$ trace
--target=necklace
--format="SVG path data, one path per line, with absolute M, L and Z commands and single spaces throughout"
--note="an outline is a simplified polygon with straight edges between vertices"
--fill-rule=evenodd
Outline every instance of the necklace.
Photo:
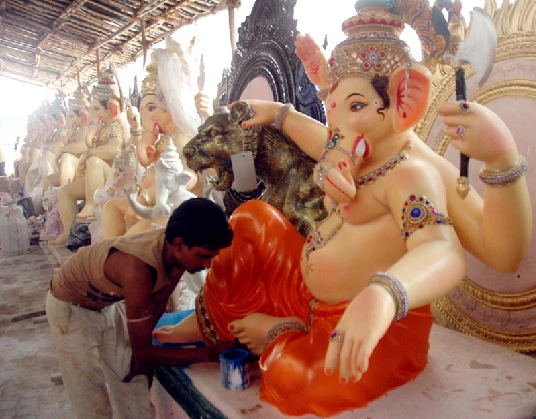
M 339 219 L 339 221 L 331 231 L 325 236 L 320 233 L 318 229 L 327 219 L 327 218 L 318 225 L 317 229 L 308 236 L 305 242 L 304 253 L 306 260 L 308 260 L 310 253 L 324 247 L 337 236 L 344 223 L 344 219 L 340 213 L 338 205 L 334 203 L 332 206 L 332 211 Z M 364 175 L 358 177 L 354 180 L 357 188 L 362 188 L 367 185 L 374 183 L 376 180 L 392 170 L 399 164 L 407 159 L 407 155 L 406 153 L 411 147 L 411 141 L 407 141 L 399 152 L 387 162 L 379 168 L 372 171 Z
M 339 221 L 333 229 L 325 236 L 322 235 L 318 229 L 327 219 L 320 223 L 315 231 L 308 235 L 305 244 L 304 252 L 306 260 L 308 260 L 310 253 L 314 251 L 322 248 L 326 246 L 331 240 L 335 238 L 340 230 L 344 223 L 344 218 L 340 214 L 337 206 L 333 207 L 333 212 L 339 219 Z
M 182 133 L 177 127 L 172 133 L 167 135 L 161 134 L 155 142 L 154 146 L 156 150 L 162 152 L 167 144 L 167 140 L 171 139 L 179 154 L 182 152 L 177 145 L 179 143 L 178 139 L 183 138 L 187 138 L 188 134 Z
M 380 167 L 366 174 L 357 177 L 354 180 L 356 187 L 360 189 L 365 187 L 365 186 L 373 183 L 379 178 L 384 176 L 391 171 L 402 162 L 406 160 L 408 155 L 405 153 L 411 149 L 411 141 L 408 140 L 403 146 L 401 150 L 393 157 L 390 160 Z

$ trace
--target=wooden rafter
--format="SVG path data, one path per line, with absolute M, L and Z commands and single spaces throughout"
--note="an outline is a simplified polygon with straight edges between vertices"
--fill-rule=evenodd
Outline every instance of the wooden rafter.
M 97 55 L 102 62 L 110 60 L 119 66 L 133 62 L 142 53 L 182 26 L 186 25 L 205 15 L 227 9 L 227 3 L 236 4 L 236 0 L 72 0 L 68 3 L 64 0 L 0 0 L 0 59 L 4 64 L 0 69 L 0 75 L 56 89 L 63 87 L 68 93 L 78 86 L 77 70 L 82 83 L 94 80 L 97 76 Z M 145 33 L 142 40 L 142 26 Z

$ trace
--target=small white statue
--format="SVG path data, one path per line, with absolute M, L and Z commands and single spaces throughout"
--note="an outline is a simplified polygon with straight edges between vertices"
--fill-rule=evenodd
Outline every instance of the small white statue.
M 140 216 L 147 219 L 155 219 L 161 215 L 170 216 L 174 209 L 183 202 L 196 196 L 195 194 L 186 190 L 186 186 L 193 176 L 190 172 L 185 171 L 178 152 L 170 137 L 164 151 L 154 165 L 155 169 L 156 199 L 156 204 L 153 208 L 146 207 L 138 203 L 136 199 L 137 195 L 136 191 L 131 191 L 127 193 L 127 197 L 131 206 L 136 213 Z

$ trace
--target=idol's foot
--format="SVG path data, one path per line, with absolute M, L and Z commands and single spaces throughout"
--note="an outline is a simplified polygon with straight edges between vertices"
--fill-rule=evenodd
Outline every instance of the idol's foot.
M 154 330 L 152 334 L 153 338 L 162 343 L 185 343 L 202 341 L 202 337 L 196 321 L 195 314 L 192 314 L 176 325 L 164 326 L 158 329 Z
M 254 313 L 243 318 L 232 322 L 229 325 L 229 329 L 240 342 L 241 343 L 247 346 L 251 353 L 255 355 L 261 355 L 266 347 L 267 343 L 266 339 L 269 331 L 276 325 L 286 322 L 296 322 L 303 326 L 303 322 L 300 318 L 294 317 L 284 318 L 271 316 L 258 313 Z
M 69 231 L 63 233 L 55 239 L 53 240 L 48 241 L 48 244 L 56 246 L 57 245 L 63 245 L 66 243 L 67 243 L 70 233 Z
M 94 212 L 94 210 L 95 206 L 91 204 L 86 203 L 83 209 L 76 215 L 77 220 L 86 220 L 95 217 Z

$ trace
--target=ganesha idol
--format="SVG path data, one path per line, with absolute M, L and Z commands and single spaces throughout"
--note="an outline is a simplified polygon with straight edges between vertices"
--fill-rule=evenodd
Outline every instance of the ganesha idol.
M 485 162 L 480 177 L 485 186 L 485 200 L 471 189 L 464 200 L 457 193 L 457 169 L 420 140 L 411 128 L 422 119 L 429 105 L 431 74 L 426 61 L 416 63 L 399 35 L 405 23 L 412 24 L 420 37 L 439 41 L 423 43 L 424 56 L 440 61 L 442 51 L 426 51 L 430 45 L 435 47 L 447 38 L 434 30 L 428 1 L 359 0 L 356 4 L 357 15 L 342 24 L 348 39 L 336 46 L 328 63 L 320 58 L 308 37 L 299 37 L 296 45 L 306 69 L 317 68 L 322 90 L 326 93 L 327 127 L 281 103 L 248 100 L 254 116 L 241 124 L 245 128 L 273 123 L 282 129 L 305 153 L 317 161 L 314 180 L 324 192 L 328 215 L 305 240 L 276 209 L 261 201 L 249 201 L 236 210 L 230 220 L 234 233 L 233 244 L 214 258 L 204 286 L 196 301 L 196 313 L 177 325 L 156 330 L 154 336 L 161 341 L 185 342 L 202 339 L 209 344 L 237 339 L 260 357 L 261 382 L 260 397 L 287 415 L 315 414 L 324 418 L 364 406 L 418 376 L 426 368 L 432 318 L 428 304 L 453 289 L 465 277 L 465 249 L 495 269 L 514 271 L 523 259 L 531 240 L 531 208 L 525 177 L 528 162 L 519 153 L 511 133 L 494 113 L 477 103 L 459 102 L 441 104 L 438 109 L 454 146 L 470 157 Z
M 175 175 L 169 175 L 169 181 L 164 179 L 164 173 L 175 173 L 175 167 L 180 167 L 179 173 L 186 167 L 182 160 L 182 147 L 195 133 L 199 122 L 194 103 L 194 95 L 190 93 L 190 83 L 187 79 L 188 72 L 179 56 L 182 52 L 177 44 L 169 39 L 167 48 L 153 50 L 151 54 L 151 62 L 146 68 L 147 74 L 142 81 L 140 96 L 140 108 L 141 126 L 139 130 L 134 132 L 137 145 L 136 154 L 139 164 L 146 168 L 139 181 L 136 193 L 131 199 L 136 211 L 134 211 L 126 198 L 114 199 L 104 205 L 101 215 L 101 223 L 102 237 L 107 239 L 126 234 L 137 234 L 152 230 L 154 225 L 165 226 L 169 213 L 168 196 L 178 190 Z M 191 197 L 197 190 L 197 175 L 190 171 L 185 171 L 181 179 L 186 179 L 186 183 L 181 185 L 180 191 Z M 174 146 L 175 152 L 170 151 L 167 156 L 163 156 L 166 146 L 171 142 Z M 190 194 L 185 193 L 195 187 Z

